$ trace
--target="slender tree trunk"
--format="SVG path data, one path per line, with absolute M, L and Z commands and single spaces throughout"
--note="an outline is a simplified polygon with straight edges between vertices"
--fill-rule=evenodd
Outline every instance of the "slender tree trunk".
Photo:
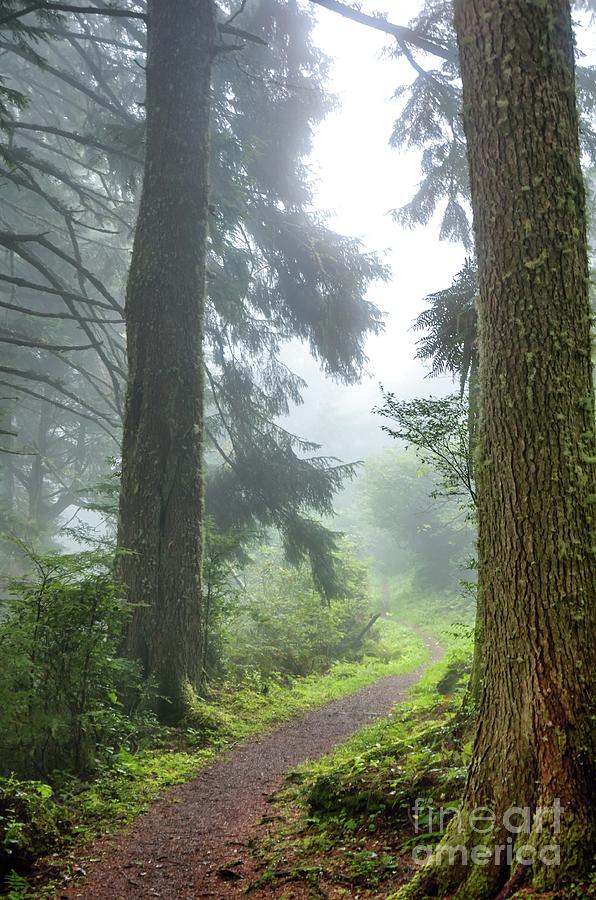
M 126 638 L 126 653 L 141 660 L 146 674 L 156 678 L 161 697 L 160 712 L 163 719 L 175 719 L 182 713 L 185 684 L 197 685 L 201 669 L 201 579 L 203 496 L 202 473 L 203 415 L 202 349 L 208 204 L 208 141 L 211 70 L 215 39 L 215 9 L 212 0 L 150 0 L 148 7 L 148 40 L 146 104 L 147 132 L 144 180 L 128 283 L 126 306 L 129 376 L 122 453 L 122 482 L 118 544 L 121 551 L 118 567 L 129 601 L 137 605 Z
M 29 517 L 34 524 L 38 534 L 42 534 L 47 523 L 47 511 L 44 500 L 45 459 L 47 452 L 48 434 L 51 422 L 50 407 L 46 400 L 40 400 L 39 417 L 35 447 L 36 455 L 32 457 L 32 462 L 28 486 Z M 43 390 L 44 396 L 48 396 L 48 387 Z
M 2 473 L 2 504 L 7 515 L 11 515 L 14 511 L 15 503 L 15 479 L 13 469 L 8 466 L 3 466 L 1 471 Z M 16 447 L 14 435 L 9 433 L 15 431 L 15 419 L 14 414 L 11 410 L 7 415 L 5 420 L 2 418 L 2 425 L 6 427 L 8 434 L 2 436 L 2 442 L 7 449 L 12 450 Z
M 596 495 L 593 387 L 590 358 L 590 317 L 584 195 L 579 155 L 571 19 L 568 0 L 455 0 L 455 17 L 460 53 L 480 286 L 481 398 L 478 475 L 480 580 L 483 599 L 484 665 L 478 729 L 460 820 L 452 825 L 440 851 L 400 897 L 444 896 L 479 899 L 509 894 L 524 881 L 540 889 L 561 886 L 585 876 L 592 863 L 596 829 L 594 732 L 591 727 L 591 679 L 596 668 L 594 537 L 592 515 Z M 489 855 L 483 864 L 448 864 L 447 847 L 485 845 Z M 485 805 L 495 810 L 495 825 L 487 835 L 474 825 L 472 810 Z M 529 812 L 507 814 L 515 806 Z

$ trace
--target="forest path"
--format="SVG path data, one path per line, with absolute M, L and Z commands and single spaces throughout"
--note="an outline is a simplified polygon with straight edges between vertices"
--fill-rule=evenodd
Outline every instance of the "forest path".
M 171 790 L 134 823 L 126 833 L 102 839 L 91 846 L 81 864 L 89 874 L 58 893 L 59 898 L 95 900 L 117 900 L 160 897 L 169 900 L 240 897 L 255 874 L 249 851 L 250 844 L 261 835 L 273 813 L 270 801 L 281 785 L 288 770 L 303 762 L 319 757 L 360 729 L 387 715 L 419 679 L 427 667 L 444 656 L 440 645 L 426 633 L 420 632 L 429 653 L 429 660 L 408 674 L 386 677 L 357 692 L 306 713 L 302 718 L 246 743 L 210 764 L 194 779 Z

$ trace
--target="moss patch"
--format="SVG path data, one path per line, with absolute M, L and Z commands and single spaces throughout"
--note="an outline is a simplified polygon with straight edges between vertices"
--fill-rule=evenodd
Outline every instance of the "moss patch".
M 452 641 L 452 657 L 432 667 L 412 691 L 410 700 L 389 717 L 362 731 L 330 754 L 291 773 L 278 801 L 282 824 L 271 832 L 258 849 L 266 880 L 279 891 L 287 881 L 310 883 L 317 872 L 317 889 L 336 897 L 345 888 L 346 896 L 385 897 L 415 872 L 412 848 L 430 841 L 436 843 L 437 836 L 426 832 L 428 819 L 422 809 L 416 830 L 412 809 L 417 798 L 434 805 L 456 806 L 463 786 L 470 747 L 462 744 L 461 702 L 463 690 L 447 695 L 438 693 L 436 684 L 445 679 L 454 663 L 457 642 Z

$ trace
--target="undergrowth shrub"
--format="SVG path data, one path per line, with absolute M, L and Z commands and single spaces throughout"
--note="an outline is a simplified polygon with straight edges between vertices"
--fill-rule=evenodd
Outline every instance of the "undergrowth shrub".
M 368 585 L 365 567 L 353 555 L 348 548 L 339 553 L 337 562 L 342 571 L 343 595 L 326 603 L 316 590 L 309 566 L 292 567 L 284 563 L 280 551 L 272 548 L 262 553 L 256 565 L 247 571 L 245 593 L 227 620 L 225 641 L 228 673 L 237 672 L 240 679 L 244 681 L 244 673 L 257 671 L 265 679 L 279 675 L 294 677 L 325 671 L 333 661 L 343 658 L 353 658 L 363 651 L 361 643 L 355 640 L 370 616 Z
M 138 739 L 139 728 L 152 728 L 151 717 L 144 714 L 132 719 L 125 714 L 121 698 L 125 692 L 141 689 L 138 667 L 129 660 L 118 658 L 117 649 L 129 611 L 111 580 L 112 557 L 99 551 L 67 555 L 38 555 L 28 550 L 33 574 L 11 581 L 7 598 L 0 605 L 0 652 L 2 656 L 3 676 L 0 688 L 0 765 L 3 772 L 13 772 L 22 777 L 39 777 L 60 768 L 83 776 L 95 769 L 100 755 L 113 753 L 118 746 Z
M 10 881 L 18 879 L 18 873 L 26 868 L 41 854 L 52 851 L 60 841 L 60 836 L 67 824 L 67 816 L 62 807 L 54 802 L 52 788 L 43 782 L 35 781 L 22 781 L 13 776 L 0 777 L 0 883 L 5 882 L 10 888 Z
M 223 704 L 209 701 L 197 694 L 191 686 L 187 685 L 185 691 L 186 721 L 187 728 L 186 733 L 190 743 L 195 745 L 210 744 L 233 737 L 235 733 L 235 723 Z

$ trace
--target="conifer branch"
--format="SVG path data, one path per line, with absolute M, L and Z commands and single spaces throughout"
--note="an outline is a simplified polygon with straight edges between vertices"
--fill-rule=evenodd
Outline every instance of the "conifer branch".
M 451 63 L 457 63 L 457 55 L 452 51 L 418 34 L 413 30 L 405 26 L 396 25 L 378 16 L 368 15 L 337 0 L 310 0 L 316 4 L 351 20 L 394 37 L 398 42 L 408 44 Z
M 0 20 L 0 27 L 34 12 L 61 12 L 77 14 L 90 14 L 114 17 L 138 19 L 146 21 L 147 17 L 145 13 L 113 7 L 108 7 L 102 8 L 91 6 L 73 6 L 72 4 L 55 2 L 44 2 L 33 3 L 23 9 L 14 11 Z

